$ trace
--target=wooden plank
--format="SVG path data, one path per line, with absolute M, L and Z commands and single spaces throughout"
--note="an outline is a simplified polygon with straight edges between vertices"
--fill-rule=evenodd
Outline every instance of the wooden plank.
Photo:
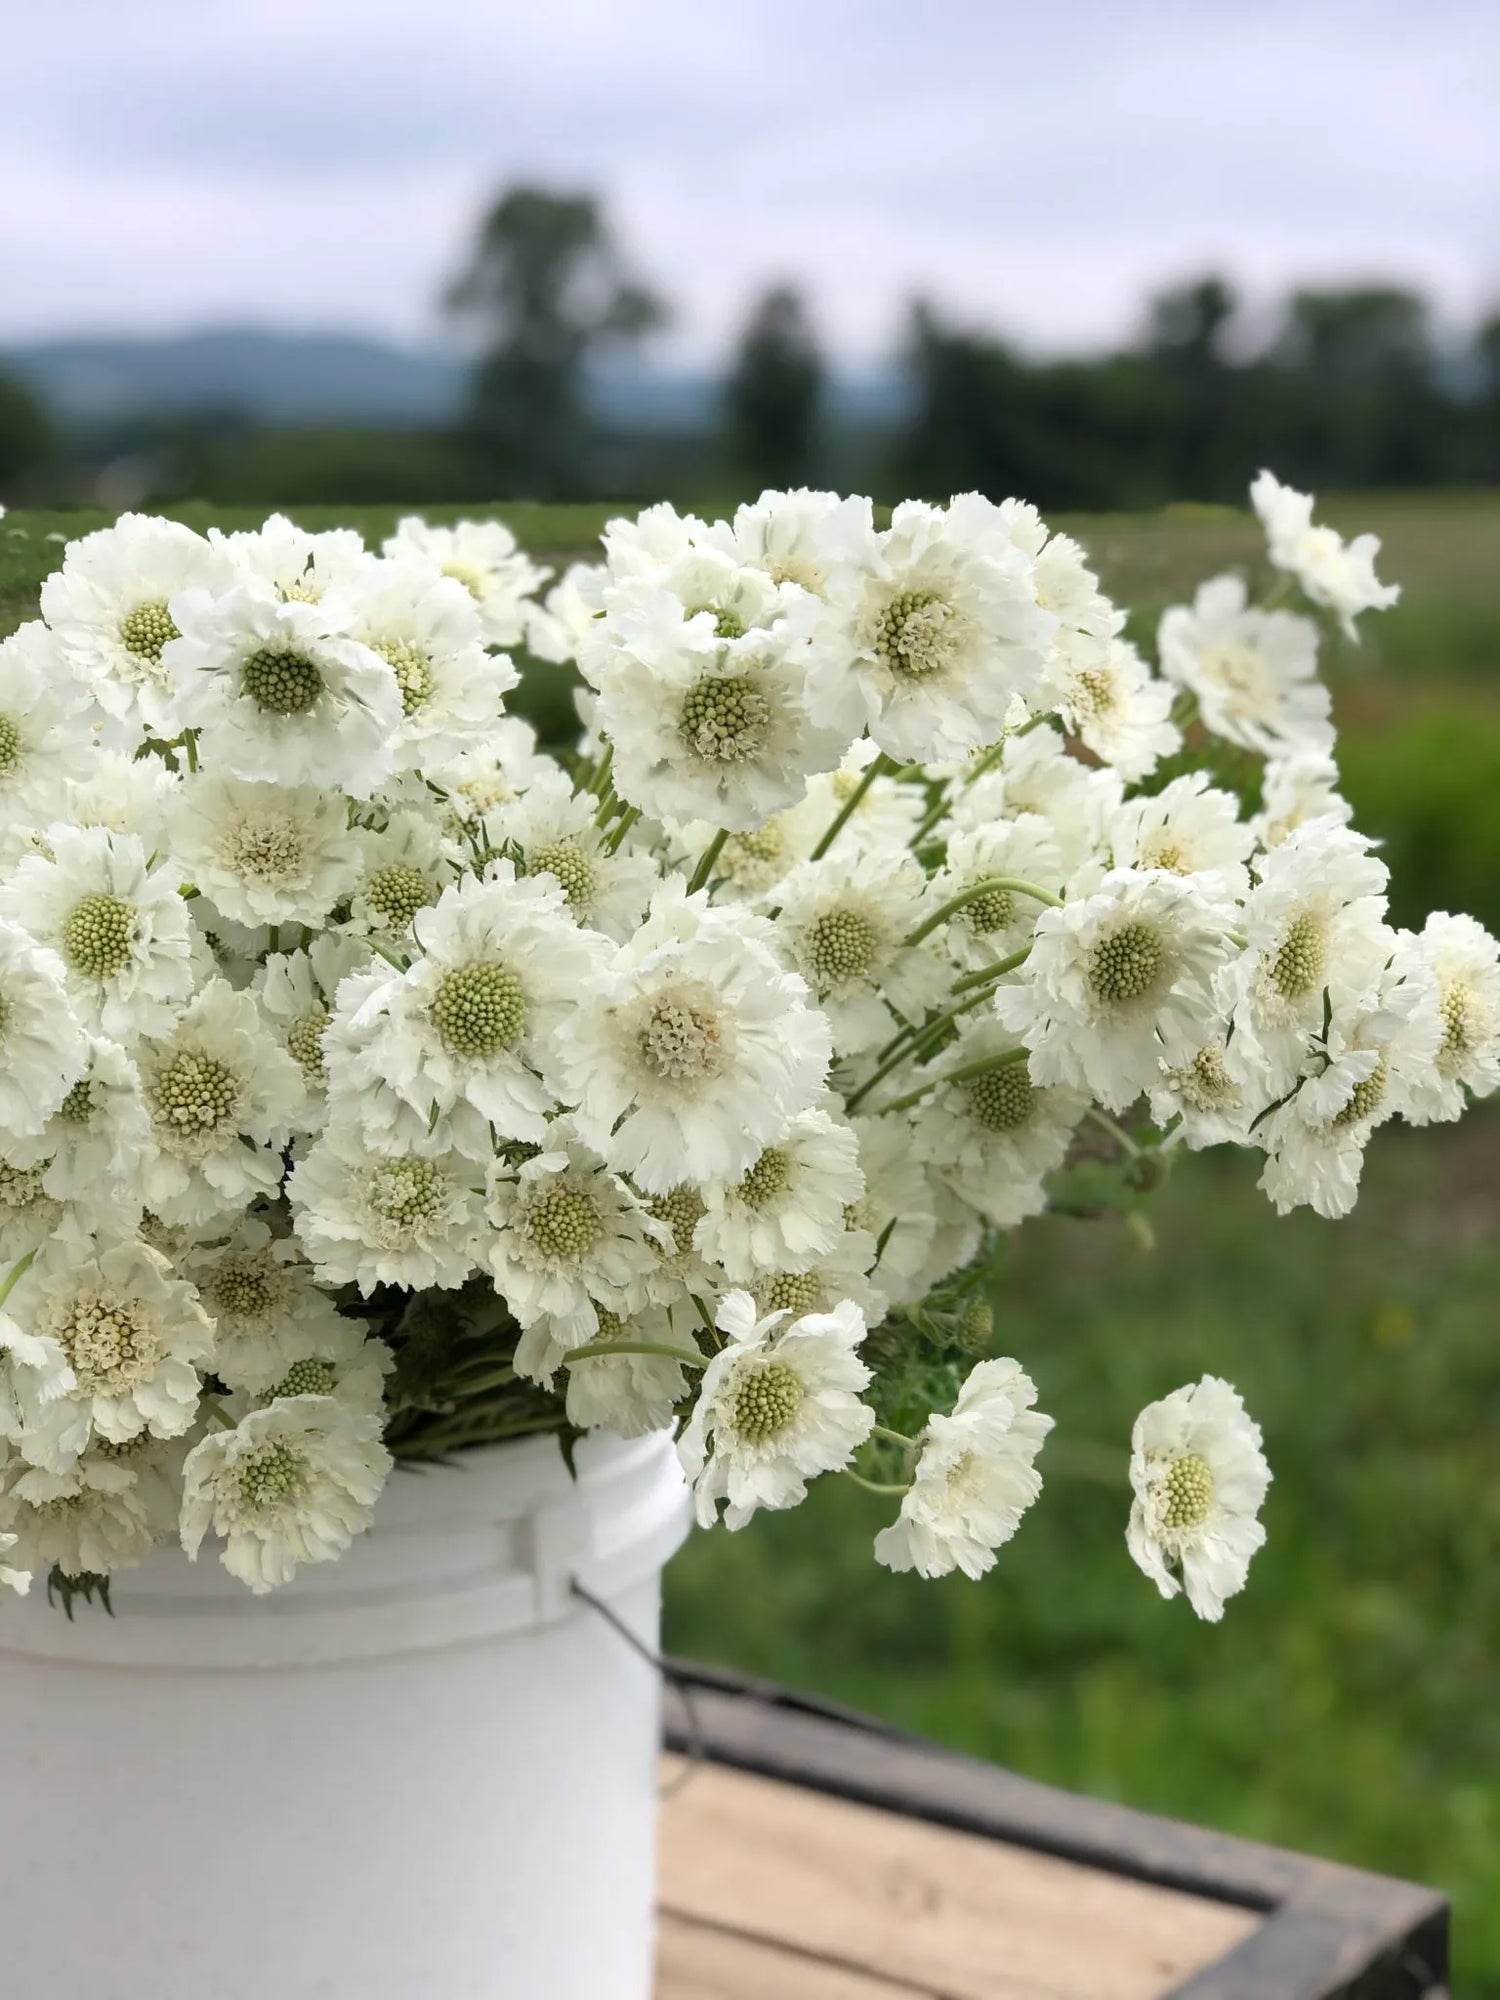
M 656 2000 L 931 2000 L 932 1989 L 899 1984 L 849 1969 L 664 1913 L 659 1926 Z
M 670 1914 L 761 1940 L 949 2000 L 1161 2000 L 1186 1978 L 1225 1955 L 1260 1923 L 1260 1917 L 1243 1909 L 724 1767 L 708 1765 L 695 1770 L 663 1807 L 661 1904 Z

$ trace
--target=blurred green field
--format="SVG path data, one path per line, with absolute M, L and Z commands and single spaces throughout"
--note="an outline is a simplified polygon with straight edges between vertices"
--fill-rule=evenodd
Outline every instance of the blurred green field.
M 1153 1207 L 1154 1252 L 1119 1228 L 1049 1218 L 1016 1235 L 995 1285 L 999 1341 L 1029 1366 L 1060 1431 L 1042 1459 L 1048 1489 L 988 1581 L 927 1584 L 877 1571 L 868 1551 L 883 1503 L 827 1480 L 800 1511 L 690 1543 L 669 1578 L 668 1641 L 674 1649 L 814 1688 L 1054 1783 L 1443 1885 L 1456 1899 L 1459 1995 L 1500 2000 L 1500 1117 L 1490 1109 L 1458 1128 L 1378 1134 L 1359 1211 L 1345 1224 L 1273 1216 L 1245 1159 L 1184 1159 Z M 1382 573 L 1406 586 L 1403 603 L 1330 661 L 1347 781 L 1363 827 L 1386 837 L 1405 919 L 1442 903 L 1500 921 L 1500 495 L 1331 502 L 1336 524 L 1383 535 Z M 1123 1464 L 1122 1448 L 1139 1405 L 1207 1369 L 1233 1378 L 1264 1426 L 1276 1478 L 1267 1512 L 1269 1543 L 1219 1628 L 1161 1601 L 1125 1556 Z M 1195 511 L 1070 521 L 1146 638 L 1161 607 L 1215 568 L 1256 561 L 1259 538 L 1245 516 Z M 0 632 L 34 609 L 36 586 L 70 536 L 104 517 L 27 515 L 0 519 Z M 524 544 L 555 562 L 586 553 L 603 511 L 504 508 Z M 556 676 L 537 669 L 525 690 L 531 713 L 553 726 L 566 703 Z M 296 510 L 309 526 L 348 520 L 378 538 L 398 510 Z M 1085 1441 L 1066 1474 L 1064 1439 Z

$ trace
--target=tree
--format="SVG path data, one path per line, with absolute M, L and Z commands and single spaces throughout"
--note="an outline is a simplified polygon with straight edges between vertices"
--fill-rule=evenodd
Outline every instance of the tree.
M 800 293 L 784 283 L 770 288 L 755 305 L 742 336 L 726 389 L 727 440 L 731 461 L 758 487 L 788 488 L 809 483 L 815 458 L 824 371 L 814 329 Z
M 577 489 L 586 482 L 590 427 L 584 397 L 589 362 L 613 345 L 637 340 L 664 322 L 666 308 L 627 269 L 597 200 L 589 194 L 559 194 L 523 184 L 504 193 L 484 219 L 469 266 L 446 295 L 453 317 L 478 327 L 483 344 L 472 387 L 468 429 L 489 470 L 511 492 L 546 500 Z
M 18 489 L 21 482 L 45 466 L 54 454 L 56 441 L 52 425 L 40 402 L 26 386 L 10 375 L 0 372 L 0 498 Z

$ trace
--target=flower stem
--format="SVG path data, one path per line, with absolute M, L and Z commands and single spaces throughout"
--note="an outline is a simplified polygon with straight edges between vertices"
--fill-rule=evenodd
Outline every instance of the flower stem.
M 585 789 L 597 796 L 602 797 L 609 788 L 610 775 L 612 771 L 614 752 L 613 742 L 607 742 L 597 766 L 590 774 Z
M 11 1268 L 4 1280 L 0 1284 L 0 1305 L 4 1304 L 14 1287 L 32 1264 L 38 1252 L 34 1249 L 24 1254 Z
M 916 1449 L 916 1440 L 898 1431 L 877 1423 L 872 1426 L 871 1436 L 896 1444 L 908 1449 Z
M 810 859 L 819 860 L 826 853 L 866 795 L 878 776 L 895 771 L 898 767 L 882 752 L 878 752 L 861 777 L 858 783 L 811 852 Z
M 911 1482 L 893 1483 L 877 1482 L 869 1479 L 849 1467 L 843 1469 L 843 1475 L 865 1492 L 882 1497 L 903 1496 L 911 1490 Z
M 604 1339 L 583 1344 L 570 1350 L 562 1357 L 564 1364 L 570 1366 L 582 1360 L 620 1355 L 657 1355 L 672 1359 L 683 1365 L 701 1368 L 707 1367 L 707 1358 L 700 1353 L 663 1342 L 639 1341 L 620 1339 Z
M 924 1050 L 935 1053 L 943 1031 L 965 1014 L 987 1003 L 993 996 L 993 982 L 1026 959 L 1028 948 L 955 984 L 954 993 L 967 992 L 969 997 L 919 1025 L 906 1027 L 882 1050 L 879 1066 L 848 1098 L 845 1109 L 852 1112 L 869 1092 L 891 1072 Z
M 902 940 L 904 946 L 913 947 L 964 907 L 989 895 L 1005 892 L 1024 895 L 1052 907 L 1062 907 L 1062 898 L 1037 885 L 1016 877 L 997 876 L 986 878 L 951 898 Z
M 1009 955 L 967 974 L 955 981 L 953 991 L 957 993 L 965 992 L 981 986 L 1015 970 L 1029 957 L 1032 948 L 1030 944 Z
M 1028 1058 L 1029 1050 L 1022 1046 L 1001 1053 L 995 1056 L 964 1064 L 939 1076 L 930 1078 L 920 1087 L 885 1105 L 877 1107 L 880 1115 L 908 1108 L 918 1102 L 931 1091 L 940 1086 L 967 1081 L 996 1069 Z
M 1094 1124 L 1111 1138 L 1130 1159 L 1138 1160 L 1144 1157 L 1145 1149 L 1116 1121 L 1096 1106 L 1090 1106 L 1087 1115 Z
M 616 853 L 630 829 L 641 816 L 640 809 L 632 805 L 626 807 L 618 822 L 606 838 L 604 845 L 607 852 L 612 855 Z
M 719 829 L 701 855 L 688 885 L 688 894 L 692 894 L 703 888 L 712 874 L 715 865 L 729 837 L 729 829 Z

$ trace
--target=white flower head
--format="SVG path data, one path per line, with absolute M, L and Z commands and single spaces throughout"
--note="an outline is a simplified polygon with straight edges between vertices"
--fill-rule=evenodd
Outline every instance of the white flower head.
M 864 1183 L 863 1194 L 845 1210 L 849 1230 L 867 1233 L 878 1247 L 872 1275 L 895 1302 L 904 1303 L 919 1297 L 929 1288 L 926 1272 L 937 1227 L 936 1191 L 925 1162 L 917 1156 L 909 1111 L 885 1115 L 863 1115 L 850 1121 L 858 1143 L 858 1160 Z
M 1148 777 L 1162 758 L 1174 754 L 1181 746 L 1181 733 L 1171 718 L 1173 694 L 1170 684 L 1153 676 L 1135 647 L 1120 637 L 1061 631 L 1050 656 L 1045 681 L 1032 700 L 1037 713 L 1055 711 L 1069 730 L 1097 757 L 1131 783 Z
M 64 805 L 55 816 L 77 827 L 101 827 L 113 833 L 138 836 L 147 854 L 165 851 L 167 830 L 171 822 L 184 779 L 156 756 L 137 757 L 118 751 L 99 750 L 94 756 L 76 764 Z
M 1362 610 L 1388 608 L 1399 600 L 1400 586 L 1382 586 L 1375 574 L 1374 562 L 1380 546 L 1379 538 L 1367 533 L 1346 544 L 1334 529 L 1312 522 L 1313 497 L 1282 485 L 1269 471 L 1262 471 L 1251 485 L 1251 499 L 1267 536 L 1269 558 L 1274 566 L 1295 576 L 1309 600 L 1334 612 L 1348 638 L 1357 638 L 1355 619 Z
M 414 805 L 429 813 L 434 790 L 442 796 L 439 826 L 453 848 L 456 861 L 468 858 L 465 844 L 484 832 L 491 835 L 490 846 L 498 850 L 504 843 L 504 812 L 531 786 L 560 772 L 557 762 L 538 750 L 535 730 L 519 717 L 507 716 L 487 732 L 483 743 L 466 750 L 440 770 L 427 773 L 418 787 L 409 772 L 400 791 L 394 785 L 381 795 L 397 805 Z
M 486 1256 L 496 1288 L 523 1329 L 542 1321 L 550 1338 L 565 1349 L 596 1337 L 601 1307 L 626 1318 L 645 1308 L 658 1261 L 654 1245 L 666 1232 L 619 1177 L 609 1172 L 577 1139 L 567 1119 L 552 1124 L 541 1152 L 517 1166 L 502 1159 L 490 1166 L 485 1212 L 496 1233 L 487 1241 Z
M 118 727 L 120 746 L 130 751 L 145 734 L 172 735 L 172 673 L 164 658 L 165 647 L 180 635 L 170 606 L 180 593 L 191 588 L 222 589 L 230 578 L 221 552 L 187 526 L 163 519 L 127 513 L 109 527 L 70 541 L 61 568 L 41 586 L 41 611 L 73 671 L 89 680 L 101 707 Z
M 1228 950 L 1226 909 L 1192 881 L 1157 871 L 1113 870 L 1093 893 L 1042 912 L 1029 959 L 1014 981 L 996 992 L 995 1014 L 1029 1049 L 1032 1082 L 1088 1092 L 1108 1109 L 1121 1110 L 1156 1081 L 1161 1062 L 1185 1060 L 1218 1031 L 1220 1016 L 1213 983 Z
M 1329 693 L 1317 677 L 1318 628 L 1311 620 L 1288 612 L 1249 607 L 1243 577 L 1225 573 L 1199 586 L 1192 606 L 1170 606 L 1161 619 L 1157 644 L 1164 675 L 1197 696 L 1199 717 L 1212 733 L 1268 757 L 1307 752 L 1326 753 L 1333 741 Z
M 1068 873 L 1052 825 L 1039 814 L 1022 811 L 1012 818 L 998 818 L 950 833 L 944 864 L 932 880 L 931 901 L 938 906 L 965 894 L 971 897 L 944 926 L 943 936 L 949 955 L 961 966 L 975 970 L 1014 953 L 1029 943 L 1041 905 L 1024 893 L 1001 885 L 975 895 L 986 884 L 1009 879 L 1033 883 L 1056 895 L 1061 889 Z
M 865 506 L 830 538 L 832 562 L 824 599 L 807 600 L 809 699 L 815 716 L 852 738 L 865 726 L 882 751 L 901 762 L 959 757 L 1001 735 L 1014 695 L 1024 695 L 1037 683 L 1055 623 L 1038 605 L 1033 565 L 1014 540 L 1000 511 L 976 493 L 957 497 L 945 509 L 910 501 L 896 507 L 889 530 L 877 533 Z
M 0 918 L 0 1133 L 9 1138 L 24 1138 L 39 1132 L 63 1102 L 84 1071 L 88 1058 L 88 1038 L 73 1009 L 66 988 L 64 967 L 57 953 L 41 944 L 18 925 Z
M 335 790 L 264 783 L 200 772 L 182 782 L 171 831 L 171 850 L 184 875 L 202 894 L 208 907 L 202 920 L 212 929 L 215 916 L 248 927 L 286 923 L 321 925 L 335 905 L 350 895 L 359 874 L 360 851 L 348 828 L 347 801 Z
M 586 1143 L 649 1194 L 667 1194 L 681 1183 L 736 1179 L 785 1134 L 793 1118 L 817 1101 L 831 1056 L 828 1020 L 809 1006 L 806 985 L 776 962 L 766 921 L 733 908 L 711 909 L 674 879 L 658 890 L 643 927 L 587 985 L 557 1040 L 555 1052 L 558 1094 L 575 1106 L 575 1122 Z
M 1175 1123 L 1171 1141 L 1196 1150 L 1219 1144 L 1251 1145 L 1253 1126 L 1271 1103 L 1269 1094 L 1244 1074 L 1231 1074 L 1226 1062 L 1226 1042 L 1222 1036 L 1208 1041 L 1186 1059 L 1162 1064 L 1162 1074 L 1149 1092 L 1151 1115 L 1160 1127 Z
M 919 1018 L 946 992 L 950 977 L 935 935 L 911 945 L 905 941 L 927 917 L 930 900 L 923 870 L 909 853 L 895 850 L 835 851 L 798 865 L 778 884 L 776 932 L 786 958 L 800 973 L 831 1024 L 836 1051 L 851 1056 L 885 1041 L 893 1027 L 892 1006 L 909 1018 Z
M 56 636 L 40 621 L 31 621 L 0 640 L 0 825 L 43 824 L 55 817 L 65 817 L 66 782 L 86 768 L 93 746 L 94 699 L 88 683 L 73 667 Z
M 801 1503 L 809 1477 L 846 1466 L 872 1429 L 874 1413 L 859 1397 L 872 1378 L 858 1351 L 866 1332 L 863 1315 L 847 1300 L 827 1311 L 793 1319 L 780 1312 L 760 1318 L 749 1294 L 729 1292 L 718 1305 L 717 1324 L 729 1340 L 704 1373 L 700 1396 L 678 1449 L 692 1483 L 700 1524 L 712 1525 L 720 1499 L 726 1501 L 725 1520 L 731 1530 L 743 1526 L 759 1508 L 782 1509 Z
M 172 866 L 150 863 L 138 837 L 58 824 L 49 833 L 50 854 L 27 856 L 0 887 L 0 915 L 21 926 L 61 960 L 70 1004 L 87 1029 L 128 1046 L 139 1036 L 164 1032 L 191 993 L 204 955 Z
M 1032 814 L 1045 821 L 1062 857 L 1066 877 L 1104 850 L 1106 825 L 1122 801 L 1123 785 L 1119 773 L 1109 767 L 1091 767 L 1069 752 L 1059 731 L 1050 725 L 1032 726 L 1005 736 L 997 762 L 960 786 L 950 803 L 950 828 L 970 832 L 998 821 Z
M 1430 915 L 1420 935 L 1403 934 L 1395 960 L 1403 976 L 1416 958 L 1429 969 L 1436 983 L 1442 1035 L 1430 1075 L 1420 1086 L 1403 1114 L 1414 1124 L 1456 1119 L 1464 1108 L 1467 1091 L 1483 1098 L 1500 1086 L 1500 945 L 1479 923 L 1467 916 L 1441 912 Z
M 172 603 L 183 636 L 170 642 L 163 659 L 175 678 L 177 725 L 199 732 L 201 761 L 219 773 L 273 784 L 323 786 L 365 799 L 393 772 L 403 715 L 401 689 L 388 661 L 341 630 L 319 604 L 279 598 L 262 587 L 245 585 L 216 597 L 204 591 L 188 591 Z
M 36 1572 L 58 1570 L 66 1577 L 98 1576 L 135 1566 L 152 1547 L 175 1533 L 184 1443 L 177 1440 L 156 1440 L 144 1434 L 122 1446 L 94 1445 L 64 1472 L 49 1470 L 15 1457 L 0 1467 L 0 1520 L 14 1536 L 14 1553 Z
M 460 1155 L 393 1154 L 372 1149 L 356 1125 L 336 1117 L 293 1171 L 287 1186 L 296 1234 L 320 1278 L 331 1285 L 353 1283 L 367 1295 L 380 1285 L 399 1285 L 414 1290 L 458 1288 L 475 1268 L 483 1224 L 482 1171 Z
M 369 964 L 369 951 L 360 936 L 323 932 L 304 951 L 269 955 L 256 973 L 252 986 L 267 1024 L 300 1069 L 306 1095 L 305 1114 L 319 1124 L 327 1077 L 324 1055 L 324 1040 L 340 985 L 347 976 Z
M 625 845 L 612 853 L 606 835 L 595 823 L 597 803 L 591 793 L 575 794 L 560 773 L 532 786 L 503 816 L 505 832 L 530 876 L 552 876 L 563 892 L 567 910 L 574 921 L 622 943 L 637 926 L 660 877 L 651 856 Z
M 434 526 L 417 517 L 405 517 L 381 546 L 384 556 L 401 561 L 423 563 L 461 584 L 476 604 L 486 645 L 502 647 L 516 645 L 524 638 L 533 595 L 550 576 L 551 570 L 534 564 L 518 547 L 513 533 L 499 521 L 462 521 L 444 526 Z
M 583 1430 L 605 1430 L 628 1439 L 666 1427 L 688 1392 L 689 1377 L 683 1364 L 662 1353 L 621 1353 L 591 1356 L 567 1365 L 566 1406 L 568 1421 Z M 625 1319 L 601 1306 L 593 1341 L 643 1342 L 680 1349 L 689 1366 L 701 1362 L 702 1352 L 687 1330 L 675 1323 L 673 1314 L 661 1306 L 652 1306 Z
M 603 607 L 603 593 L 610 579 L 606 565 L 577 563 L 570 565 L 540 605 L 533 603 L 526 608 L 525 648 L 536 658 L 555 665 L 576 661 Z
M 795 1118 L 782 1140 L 764 1149 L 750 1168 L 735 1181 L 707 1183 L 703 1191 L 707 1208 L 694 1236 L 697 1248 L 720 1267 L 733 1283 L 746 1283 L 762 1272 L 806 1270 L 832 1251 L 845 1231 L 845 1211 L 864 1196 L 855 1132 L 817 1106 Z
M 215 978 L 202 988 L 163 1040 L 144 1043 L 139 1055 L 143 1091 L 156 1150 L 142 1180 L 148 1206 L 168 1225 L 200 1225 L 278 1190 L 283 1170 L 281 1151 L 289 1140 L 302 1107 L 304 1089 L 301 1068 L 273 1036 L 252 995 Z
M 412 923 L 418 913 L 432 905 L 456 874 L 451 845 L 444 837 L 433 814 L 407 808 L 382 815 L 380 825 L 355 827 L 353 836 L 357 846 L 361 876 L 350 902 L 349 928 L 358 934 L 375 937 L 390 946 L 409 941 Z
M 925 1427 L 911 1488 L 902 1499 L 898 1521 L 875 1538 L 875 1557 L 895 1571 L 915 1570 L 929 1579 L 958 1569 L 976 1581 L 993 1566 L 997 1549 L 1009 1541 L 1042 1488 L 1034 1463 L 1054 1420 L 1035 1410 L 1036 1388 L 1017 1362 L 1009 1358 L 980 1361 L 965 1379 L 951 1415 L 933 1414 Z
M 1025 1059 L 1003 1060 L 1016 1052 L 1014 1038 L 997 1020 L 968 1024 L 958 1038 L 929 1066 L 923 1079 L 935 1086 L 913 1113 L 912 1142 L 918 1157 L 996 1228 L 1009 1228 L 1046 1207 L 1044 1177 L 1060 1168 L 1089 1101 L 1086 1093 L 1061 1083 L 1038 1085 Z
M 858 1307 L 869 1327 L 879 1324 L 886 1314 L 888 1299 L 877 1264 L 878 1244 L 872 1234 L 861 1226 L 847 1225 L 830 1249 L 811 1264 L 799 1257 L 797 1269 L 786 1264 L 775 1270 L 759 1272 L 748 1288 L 761 1314 L 787 1312 L 794 1318 L 830 1312 L 841 1301 Z
M 1203 1619 L 1218 1621 L 1226 1599 L 1245 1587 L 1250 1559 L 1266 1538 L 1258 1515 L 1272 1477 L 1261 1449 L 1261 1433 L 1235 1390 L 1220 1378 L 1206 1376 L 1143 1409 L 1134 1426 L 1130 1475 L 1134 1496 L 1127 1537 L 1131 1557 L 1167 1599 L 1184 1590 L 1194 1611 Z
M 90 1037 L 85 1066 L 40 1134 L 16 1152 L 39 1165 L 44 1193 L 59 1202 L 92 1206 L 97 1211 L 116 1210 L 123 1225 L 133 1226 L 145 1202 L 145 1180 L 156 1150 L 136 1061 L 115 1042 Z
M 345 980 L 323 1045 L 334 1112 L 358 1120 L 375 1143 L 389 1150 L 445 1151 L 451 1146 L 486 1165 L 494 1154 L 496 1137 L 542 1142 L 554 1103 L 548 1080 L 558 1031 L 609 951 L 605 940 L 568 920 L 561 890 L 547 877 L 517 879 L 509 861 L 494 864 L 486 880 L 464 877 L 418 914 L 413 926 L 420 953 L 403 974 L 381 962 Z
M 732 525 L 732 548 L 739 562 L 762 571 L 777 584 L 791 583 L 818 598 L 824 595 L 841 546 L 851 534 L 858 537 L 868 522 L 866 503 L 831 492 L 800 489 L 789 491 L 766 490 L 755 502 L 738 507 Z
M 228 570 L 219 588 L 228 589 L 235 583 L 251 583 L 285 601 L 319 603 L 330 590 L 353 579 L 369 560 L 362 537 L 355 529 L 335 529 L 312 533 L 280 514 L 272 514 L 259 528 L 229 532 L 210 527 L 208 541 Z
M 300 1565 L 337 1559 L 368 1526 L 393 1461 L 381 1440 L 381 1419 L 352 1409 L 332 1395 L 301 1395 L 281 1398 L 243 1418 L 233 1430 L 211 1432 L 196 1445 L 185 1463 L 181 1530 L 183 1547 L 194 1560 L 207 1532 L 224 1538 L 223 1566 L 259 1594 L 288 1581 Z
M 332 1386 L 304 1370 L 291 1388 L 281 1387 L 298 1365 L 312 1360 L 343 1371 L 366 1347 L 364 1323 L 340 1313 L 316 1280 L 295 1239 L 277 1235 L 257 1216 L 243 1215 L 213 1239 L 196 1242 L 186 1250 L 179 1263 L 215 1324 L 214 1372 L 230 1389 L 259 1397 L 280 1393 L 333 1393 Z M 381 1369 L 374 1370 L 377 1404 Z
M 1342 826 L 1352 821 L 1353 809 L 1339 793 L 1340 773 L 1332 757 L 1314 752 L 1302 752 L 1266 762 L 1262 779 L 1262 811 L 1249 822 L 1259 844 L 1267 850 L 1280 845 L 1297 828 L 1312 819 L 1327 818 Z
M 1252 830 L 1239 819 L 1239 801 L 1230 793 L 1211 786 L 1206 771 L 1193 771 L 1171 781 L 1157 793 L 1131 797 L 1114 813 L 1107 828 L 1113 867 L 1160 870 L 1197 880 L 1207 893 L 1220 898 L 1240 900 L 1250 888 L 1246 864 L 1256 841 Z

